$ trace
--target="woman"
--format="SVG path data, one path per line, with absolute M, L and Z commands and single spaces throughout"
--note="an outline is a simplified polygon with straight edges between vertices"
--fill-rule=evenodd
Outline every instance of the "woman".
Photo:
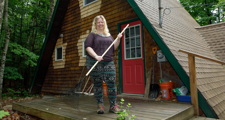
M 89 71 L 91 67 L 95 64 L 96 61 L 100 61 L 99 62 L 91 72 L 90 75 L 94 84 L 94 91 L 95 99 L 97 100 L 98 108 L 97 112 L 98 114 L 102 114 L 104 113 L 103 102 L 103 81 L 106 83 L 107 87 L 107 94 L 109 99 L 110 107 L 109 112 L 115 113 L 119 111 L 118 105 L 116 103 L 116 96 L 117 92 L 116 85 L 116 73 L 115 66 L 113 60 L 113 53 L 118 47 L 120 43 L 120 39 L 122 36 L 121 32 L 118 36 L 118 39 L 105 55 L 104 57 L 101 57 L 103 53 L 104 53 L 114 40 L 112 36 L 110 35 L 105 18 L 101 15 L 94 17 L 94 19 L 92 25 L 92 30 L 90 34 L 87 37 L 85 41 L 85 47 L 88 54 L 86 58 L 87 71 L 88 70 Z

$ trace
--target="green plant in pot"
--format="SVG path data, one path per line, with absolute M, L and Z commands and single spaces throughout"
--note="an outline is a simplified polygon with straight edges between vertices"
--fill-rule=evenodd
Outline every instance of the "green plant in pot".
M 123 106 L 125 100 L 122 98 L 120 104 L 121 104 L 119 112 L 117 113 L 118 115 L 117 120 L 126 120 L 124 119 L 128 118 L 128 120 L 135 120 L 133 119 L 137 116 L 133 115 L 130 115 L 130 109 L 129 111 L 130 107 L 132 107 L 130 103 L 129 103 L 125 106 Z

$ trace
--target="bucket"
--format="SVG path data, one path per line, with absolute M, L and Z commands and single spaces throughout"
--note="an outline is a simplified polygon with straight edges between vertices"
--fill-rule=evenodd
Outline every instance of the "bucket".
M 160 85 L 162 96 L 163 99 L 168 100 L 174 96 L 172 89 L 173 89 L 173 81 L 170 82 L 160 83 Z
M 103 82 L 103 95 L 107 95 L 107 84 L 106 86 L 105 82 Z

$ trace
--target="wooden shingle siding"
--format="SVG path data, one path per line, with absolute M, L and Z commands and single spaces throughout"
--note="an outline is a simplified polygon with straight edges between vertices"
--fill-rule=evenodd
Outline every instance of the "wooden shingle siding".
M 83 1 L 85 0 L 79 0 L 79 5 L 81 12 L 80 11 L 81 15 L 81 18 L 84 18 L 93 14 L 100 12 L 100 11 L 102 0 L 98 0 L 93 3 L 90 4 L 86 6 L 83 6 Z
M 171 8 L 171 13 L 168 15 L 164 15 L 163 20 L 162 28 L 159 27 L 158 22 L 158 2 L 153 0 L 146 0 L 142 1 L 136 0 L 135 1 L 139 7 L 162 38 L 171 51 L 188 75 L 189 75 L 188 62 L 188 55 L 178 52 L 179 49 L 187 50 L 195 53 L 215 59 L 217 59 L 215 54 L 211 50 L 207 43 L 204 39 L 194 27 L 201 27 L 197 23 L 189 14 L 184 8 Z M 223 98 L 225 91 L 224 89 L 225 85 L 225 71 L 224 67 L 219 64 L 198 58 L 196 58 L 196 62 L 197 84 L 199 90 L 208 102 L 213 109 L 221 119 L 225 119 L 224 114 L 225 110 L 220 108 L 225 108 L 225 104 L 224 103 L 225 99 Z M 166 5 L 169 7 L 178 7 L 182 5 L 176 0 L 172 0 L 168 2 L 162 1 L 162 5 Z
M 82 76 L 81 75 L 82 69 L 83 71 L 83 66 L 85 62 L 85 58 L 82 57 L 82 43 L 81 41 L 85 40 L 86 36 L 88 35 L 87 31 L 91 31 L 91 28 L 94 17 L 98 15 L 102 15 L 106 18 L 109 30 L 114 39 L 117 37 L 117 23 L 137 17 L 137 16 L 126 0 L 99 0 L 95 2 L 82 8 L 84 3 L 78 3 L 84 0 L 70 0 L 66 14 L 62 25 L 60 34 L 63 34 L 63 43 L 67 43 L 66 54 L 66 58 L 65 67 L 61 69 L 53 69 L 53 58 L 49 65 L 48 71 L 42 88 L 42 92 L 54 93 L 57 94 L 61 93 L 65 93 L 72 88 L 78 83 L 80 76 L 81 76 L 81 80 L 87 72 L 86 67 L 84 69 Z M 114 58 L 114 62 L 117 67 L 116 72 L 117 70 L 117 84 L 119 79 L 118 67 L 117 63 L 118 58 L 117 56 L 118 52 L 117 50 L 113 53 L 115 54 Z M 86 13 L 90 10 L 85 8 L 85 7 L 90 8 L 91 6 L 92 11 L 99 11 L 94 9 L 100 9 L 100 11 L 95 13 L 89 14 L 82 14 Z M 90 83 L 86 86 L 90 86 L 91 82 Z M 101 1 L 101 4 L 98 2 Z
M 81 34 L 80 31 L 80 26 L 77 26 L 81 21 L 79 5 L 79 2 L 76 0 L 70 0 L 66 14 L 62 25 L 60 34 L 63 34 L 63 43 L 67 43 L 66 55 L 66 59 L 65 68 L 61 69 L 53 69 L 53 60 L 51 60 L 45 80 L 42 88 L 42 92 L 46 92 L 53 93 L 57 94 L 64 93 L 74 87 L 77 81 L 79 80 L 82 69 L 83 68 L 78 66 L 79 62 L 79 56 L 76 44 L 77 44 L 79 38 Z M 76 25 L 71 29 L 69 29 L 65 27 L 64 28 L 65 24 L 69 26 L 71 26 Z M 80 77 L 82 77 L 85 75 L 83 74 L 84 75 Z
M 83 40 L 84 42 L 86 38 L 89 34 L 90 32 L 91 31 L 87 30 L 86 34 L 81 35 L 79 40 L 78 41 L 77 45 L 78 49 L 78 53 L 80 57 L 79 60 L 79 66 L 85 66 L 86 58 L 87 57 L 83 57 Z
M 151 35 L 147 30 L 145 26 L 144 29 L 144 38 L 145 52 L 146 68 L 147 73 L 150 69 L 151 68 L 153 68 L 153 61 L 154 55 L 152 51 L 153 46 L 154 47 L 157 47 L 157 50 L 161 50 L 160 49 L 156 43 L 153 39 Z M 161 63 L 162 72 L 164 72 L 176 78 L 181 81 L 177 74 L 169 62 L 168 61 L 166 62 Z M 161 79 L 160 72 L 160 67 L 158 62 L 157 61 L 157 53 L 155 56 L 155 65 L 154 80 L 154 84 L 159 84 L 159 80 Z M 173 87 L 176 88 L 181 87 L 180 83 L 177 81 L 175 81 L 166 76 L 162 76 L 165 77 L 169 78 L 168 79 L 173 81 Z M 153 75 L 153 70 L 152 72 L 152 77 Z

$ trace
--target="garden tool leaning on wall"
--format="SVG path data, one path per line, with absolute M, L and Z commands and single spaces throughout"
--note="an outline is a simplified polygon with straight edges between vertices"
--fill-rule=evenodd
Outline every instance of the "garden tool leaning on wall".
M 155 64 L 155 57 L 157 49 L 157 47 L 153 47 L 152 50 L 154 55 L 153 60 L 153 75 L 152 84 L 150 84 L 150 87 L 149 98 L 157 98 L 158 94 L 160 90 L 160 88 L 158 84 L 154 84 L 154 78 Z
M 76 106 L 79 110 L 78 105 L 79 105 L 79 101 L 81 90 L 81 86 L 83 81 L 89 74 L 94 68 L 98 63 L 100 61 L 96 61 L 96 62 L 92 67 L 87 73 L 81 81 L 79 81 L 79 82 L 73 89 L 68 91 L 64 97 L 62 97 L 60 98 L 68 104 L 75 108 Z M 103 57 L 113 45 L 118 39 L 118 36 L 113 42 L 102 55 L 101 57 Z M 129 25 L 129 23 L 123 30 L 121 33 L 122 35 L 123 33 Z

